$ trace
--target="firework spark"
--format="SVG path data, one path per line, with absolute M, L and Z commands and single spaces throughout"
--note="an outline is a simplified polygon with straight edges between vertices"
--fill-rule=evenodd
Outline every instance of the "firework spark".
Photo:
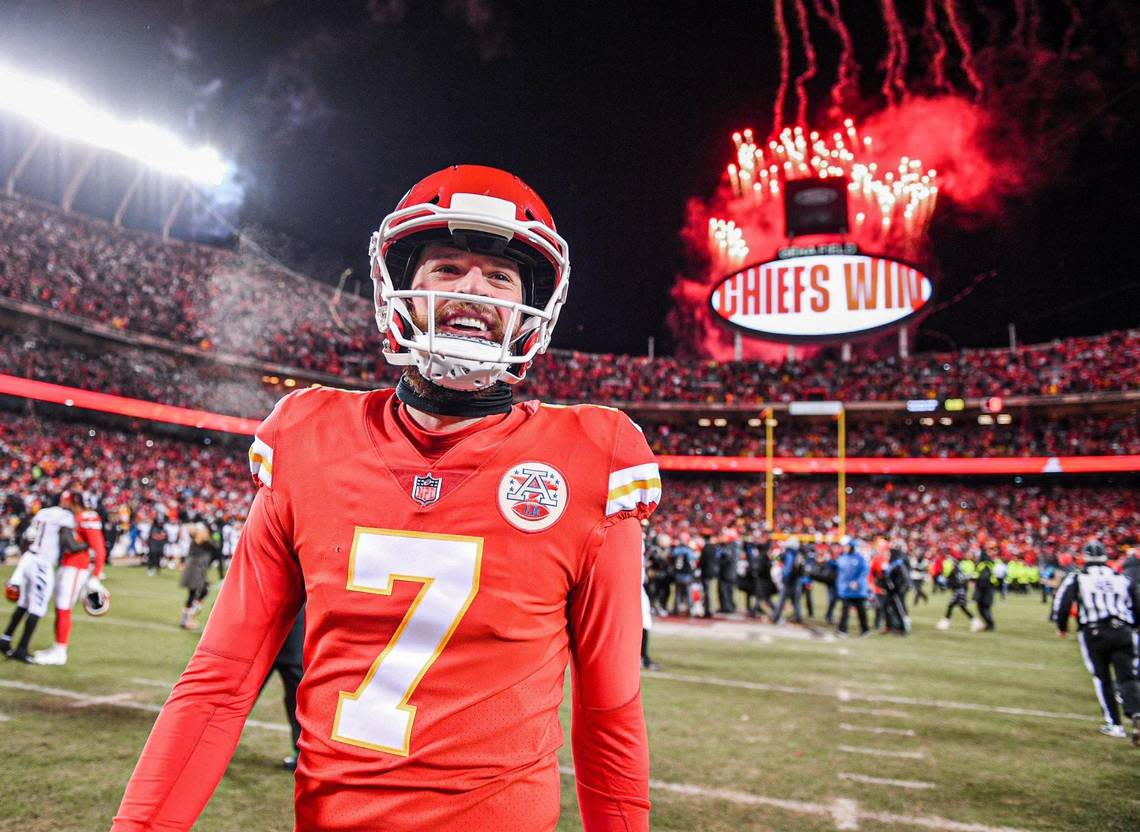
M 752 129 L 733 134 L 736 153 L 735 161 L 727 166 L 727 173 L 734 195 L 752 201 L 760 211 L 772 202 L 782 208 L 783 182 L 808 178 L 847 180 L 849 205 L 853 221 L 853 232 L 871 246 L 881 248 L 887 245 L 909 256 L 916 254 L 925 235 L 938 194 L 937 171 L 924 167 L 920 159 L 903 156 L 886 164 L 877 152 L 872 135 L 860 135 L 852 119 L 844 119 L 842 128 L 830 132 L 806 131 L 801 127 L 784 128 L 777 137 L 763 146 L 756 144 Z

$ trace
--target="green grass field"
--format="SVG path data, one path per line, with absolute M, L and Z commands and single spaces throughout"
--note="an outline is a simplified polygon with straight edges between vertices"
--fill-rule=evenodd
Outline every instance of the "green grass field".
M 883 636 L 839 641 L 793 628 L 782 630 L 725 623 L 711 629 L 664 623 L 653 633 L 653 653 L 662 670 L 644 676 L 644 697 L 652 748 L 654 830 L 958 830 L 1140 830 L 1140 748 L 1098 735 L 1098 707 L 1075 641 L 1055 638 L 1038 598 L 1021 596 L 997 604 L 998 633 L 974 634 L 959 619 L 948 633 L 932 628 L 941 610 L 920 607 L 910 639 Z M 106 829 L 159 706 L 194 648 L 196 636 L 176 628 L 182 595 L 174 572 L 148 579 L 142 569 L 116 567 L 109 576 L 114 610 L 103 620 L 77 614 L 69 665 L 59 668 L 0 662 L 0 829 L 4 832 L 68 832 Z M 211 832 L 284 832 L 292 829 L 291 777 L 278 766 L 289 749 L 278 682 L 274 681 L 252 714 L 263 726 L 248 728 L 225 778 L 196 829 Z M 564 776 L 562 830 L 579 829 L 572 779 Z M 49 619 L 41 625 L 34 647 L 51 644 Z M 3 602 L 0 609 L 6 622 L 13 605 Z

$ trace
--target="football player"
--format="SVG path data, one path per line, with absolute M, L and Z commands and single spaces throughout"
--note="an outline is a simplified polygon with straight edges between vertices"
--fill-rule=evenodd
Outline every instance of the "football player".
M 559 407 L 512 401 L 511 384 L 521 381 L 535 357 L 546 350 L 568 289 L 569 253 L 543 201 L 517 177 L 493 168 L 456 165 L 415 184 L 373 236 L 370 254 L 385 358 L 405 369 L 398 387 L 363 393 L 313 387 L 284 397 L 258 431 L 249 456 L 259 487 L 228 575 L 197 649 L 156 723 L 113 823 L 117 832 L 190 830 L 224 772 L 262 682 L 306 597 L 305 673 L 297 696 L 301 734 L 295 793 L 296 829 L 329 832 L 493 829 L 499 832 L 553 830 L 559 821 L 559 713 L 565 668 L 572 665 L 572 738 L 579 805 L 586 832 L 648 830 L 648 750 L 640 692 L 640 520 L 652 513 L 661 496 L 658 467 L 639 429 L 619 411 L 593 406 Z
M 72 625 L 72 611 L 81 595 L 92 595 L 101 599 L 105 605 L 107 593 L 102 583 L 103 573 L 106 557 L 106 548 L 101 519 L 96 510 L 84 509 L 77 513 L 76 538 L 87 545 L 82 551 L 61 554 L 60 561 L 55 580 L 55 640 L 52 647 L 34 652 L 34 664 L 61 666 L 67 664 L 69 639 Z
M 4 633 L 0 637 L 0 651 L 10 658 L 28 663 L 37 663 L 29 651 L 30 642 L 39 621 L 46 612 L 54 588 L 55 568 L 61 556 L 87 550 L 87 543 L 76 538 L 75 500 L 70 492 L 63 490 L 53 506 L 41 509 L 34 516 L 26 534 L 30 541 L 28 549 L 17 568 L 18 582 L 8 581 L 20 591 L 17 606 Z M 26 621 L 22 638 L 13 646 L 16 631 L 26 616 Z

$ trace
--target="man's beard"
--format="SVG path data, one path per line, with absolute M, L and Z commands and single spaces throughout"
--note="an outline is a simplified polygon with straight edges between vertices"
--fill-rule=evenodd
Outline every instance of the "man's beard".
M 401 378 L 417 395 L 427 400 L 441 404 L 456 403 L 468 403 L 482 399 L 498 398 L 502 395 L 501 388 L 507 386 L 505 382 L 499 381 L 482 389 L 470 391 L 456 390 L 438 385 L 425 378 L 415 365 L 408 365 L 403 368 Z
M 436 384 L 424 377 L 418 368 L 414 364 L 403 367 L 402 379 L 417 395 L 425 399 L 442 404 L 453 403 L 469 403 L 474 400 L 496 398 L 502 397 L 501 387 L 505 386 L 505 382 L 497 382 L 483 389 L 471 391 L 456 390 Z M 471 311 L 481 319 L 480 304 L 467 303 L 462 301 L 450 301 L 436 307 L 436 337 L 440 336 L 439 326 L 444 314 L 450 314 L 456 311 Z M 504 333 L 503 323 L 496 308 L 492 307 L 493 315 L 492 324 L 486 340 L 490 344 L 501 345 Z M 421 316 L 413 306 L 411 313 L 414 324 L 422 332 L 428 332 L 427 316 Z

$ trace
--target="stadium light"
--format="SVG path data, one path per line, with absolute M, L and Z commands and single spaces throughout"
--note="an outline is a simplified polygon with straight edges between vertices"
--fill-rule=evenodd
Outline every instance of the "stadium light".
M 127 156 L 162 171 L 208 187 L 217 187 L 224 181 L 230 167 L 212 147 L 190 148 L 172 133 L 158 126 L 140 121 L 126 122 L 100 110 L 60 83 L 34 77 L 0 64 L 0 109 L 30 120 L 43 129 L 64 138 L 83 142 Z

